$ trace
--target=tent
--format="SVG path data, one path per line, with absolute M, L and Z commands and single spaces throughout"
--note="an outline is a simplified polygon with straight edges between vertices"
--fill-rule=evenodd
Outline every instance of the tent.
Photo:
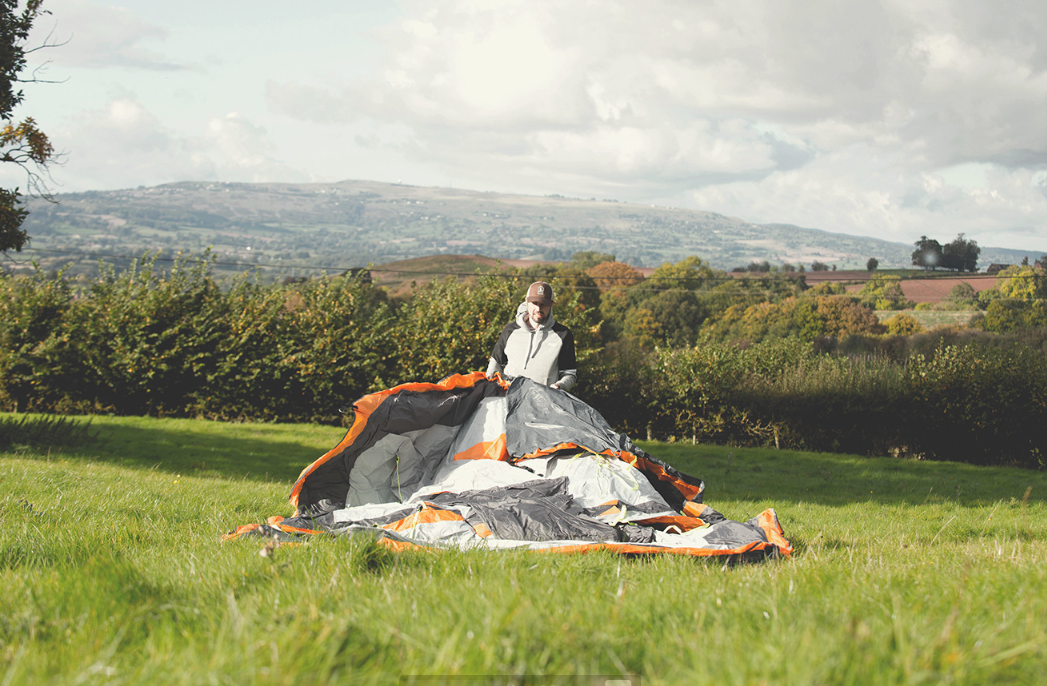
M 510 382 L 478 372 L 449 377 L 437 383 L 409 383 L 363 397 L 353 404 L 354 422 L 339 444 L 304 469 L 291 490 L 294 517 L 271 517 L 267 523 L 241 526 L 226 538 L 259 535 L 284 539 L 326 533 L 352 535 L 367 532 L 378 537 L 379 543 L 400 549 L 416 546 L 497 549 L 522 548 L 554 552 L 577 552 L 599 549 L 638 554 L 676 554 L 753 559 L 792 554 L 773 508 L 745 522 L 731 521 L 702 502 L 704 484 L 637 448 L 627 436 L 615 432 L 595 410 L 573 395 L 519 377 Z

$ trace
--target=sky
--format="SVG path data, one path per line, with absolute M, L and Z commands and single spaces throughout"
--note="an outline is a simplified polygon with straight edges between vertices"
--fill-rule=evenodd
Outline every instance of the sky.
M 50 174 L 55 193 L 129 188 L 181 181 L 328 182 L 355 179 L 514 193 L 606 199 L 717 212 L 755 223 L 782 223 L 910 243 L 925 235 L 945 243 L 961 232 L 981 245 L 1047 252 L 1047 2 L 1036 0 L 318 0 L 303 3 L 269 0 L 44 0 L 52 15 L 40 18 L 29 44 L 59 43 L 31 54 L 24 100 L 14 117 L 33 117 L 64 156 Z M 20 170 L 0 168 L 0 185 L 26 187 Z

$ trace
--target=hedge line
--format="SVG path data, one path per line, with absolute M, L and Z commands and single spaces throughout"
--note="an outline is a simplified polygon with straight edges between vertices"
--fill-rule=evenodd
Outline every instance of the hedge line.
M 301 284 L 262 286 L 244 277 L 223 291 L 211 277 L 208 261 L 182 261 L 162 273 L 147 259 L 125 272 L 106 271 L 91 285 L 76 287 L 59 276 L 0 277 L 0 406 L 3 410 L 205 417 L 214 419 L 339 422 L 338 408 L 365 394 L 407 381 L 435 380 L 451 373 L 481 369 L 501 328 L 514 312 L 525 284 L 488 275 L 470 282 L 436 281 L 416 288 L 408 300 L 394 303 L 362 277 L 317 278 Z M 919 457 L 1043 468 L 1047 403 L 1047 355 L 1041 334 L 1007 344 L 992 334 L 963 335 L 931 345 L 924 339 L 851 338 L 832 345 L 784 337 L 746 346 L 702 340 L 694 347 L 649 351 L 628 343 L 602 340 L 596 311 L 567 286 L 558 291 L 557 318 L 572 327 L 578 341 L 583 377 L 576 391 L 618 428 L 634 436 Z
M 406 302 L 393 302 L 364 275 L 312 279 L 303 283 L 261 285 L 245 275 L 223 290 L 211 276 L 210 260 L 179 259 L 167 272 L 157 269 L 154 257 L 137 261 L 125 272 L 106 267 L 97 281 L 77 285 L 38 270 L 23 279 L 0 275 L 0 408 L 11 411 L 86 412 L 202 417 L 212 419 L 339 422 L 338 409 L 367 393 L 408 381 L 437 380 L 451 373 L 485 368 L 490 351 L 503 326 L 514 316 L 526 284 L 497 276 L 478 276 L 470 282 L 443 280 L 420 285 Z M 599 327 L 592 324 L 596 313 L 580 306 L 580 292 L 559 288 L 556 316 L 574 329 L 583 361 L 594 349 Z
M 883 354 L 837 355 L 819 351 L 818 344 L 783 338 L 746 347 L 701 343 L 689 349 L 660 350 L 648 357 L 629 350 L 608 355 L 590 372 L 589 399 L 616 426 L 633 435 L 745 445 L 768 445 L 809 450 L 952 460 L 981 464 L 999 464 L 1041 469 L 1047 466 L 1047 422 L 1047 353 L 1025 346 L 998 347 L 970 338 L 962 344 L 941 344 L 929 354 L 917 353 L 899 362 Z

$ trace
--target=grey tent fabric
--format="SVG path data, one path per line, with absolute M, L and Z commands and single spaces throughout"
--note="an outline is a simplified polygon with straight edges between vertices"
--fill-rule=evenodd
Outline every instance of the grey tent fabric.
M 610 541 L 618 540 L 618 531 L 613 527 L 586 516 L 583 509 L 577 505 L 567 492 L 567 479 L 563 477 L 556 479 L 540 479 L 510 486 L 458 493 L 442 493 L 431 497 L 428 502 L 445 507 L 459 505 L 469 506 L 470 514 L 464 518 L 470 523 L 475 519 L 482 523 L 496 535 L 505 539 L 527 541 L 569 540 Z
M 730 520 L 703 503 L 704 483 L 649 455 L 609 426 L 598 412 L 573 395 L 521 378 L 510 383 L 478 373 L 451 376 L 435 384 L 408 384 L 363 397 L 354 404 L 354 423 L 340 443 L 304 469 L 291 491 L 294 517 L 272 517 L 267 524 L 241 526 L 227 537 L 254 535 L 291 537 L 321 533 L 378 536 L 380 542 L 398 549 L 418 546 L 493 550 L 519 548 L 557 552 L 580 552 L 602 548 L 629 554 L 677 554 L 754 559 L 791 554 L 792 548 L 771 508 L 744 522 Z

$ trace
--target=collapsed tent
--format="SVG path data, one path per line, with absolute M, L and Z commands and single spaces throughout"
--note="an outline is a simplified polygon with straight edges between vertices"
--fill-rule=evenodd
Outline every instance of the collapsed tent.
M 571 394 L 519 377 L 511 383 L 479 373 L 451 376 L 438 383 L 411 383 L 362 397 L 353 406 L 354 422 L 341 443 L 304 469 L 290 493 L 295 516 L 240 527 L 226 538 L 249 534 L 285 538 L 324 533 L 377 535 L 380 543 L 397 548 L 416 546 L 501 549 L 516 548 L 564 552 L 606 549 L 622 553 L 664 553 L 756 559 L 793 552 L 772 508 L 745 522 L 731 521 L 702 502 L 704 482 L 680 472 L 636 447 L 627 436 L 615 432 L 595 410 Z

